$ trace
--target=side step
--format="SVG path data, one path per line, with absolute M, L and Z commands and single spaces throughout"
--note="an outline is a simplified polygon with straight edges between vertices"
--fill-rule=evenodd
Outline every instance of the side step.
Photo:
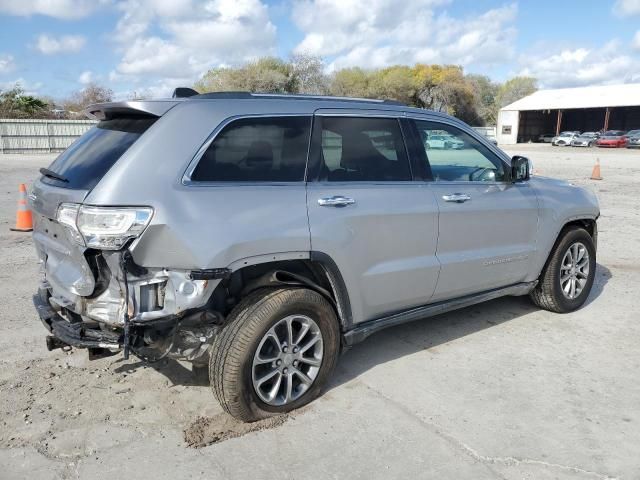
M 380 318 L 356 324 L 353 329 L 345 333 L 343 337 L 345 346 L 349 347 L 362 341 L 372 334 L 380 330 L 405 323 L 426 318 L 497 298 L 505 296 L 518 296 L 527 294 L 536 286 L 537 281 L 532 282 L 520 283 L 514 285 L 454 299 L 418 307 Z

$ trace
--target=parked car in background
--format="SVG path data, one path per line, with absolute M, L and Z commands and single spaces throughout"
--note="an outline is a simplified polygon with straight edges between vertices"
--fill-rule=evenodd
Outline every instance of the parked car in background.
M 597 147 L 621 148 L 626 147 L 628 142 L 628 137 L 626 136 L 626 132 L 619 130 L 611 130 L 607 131 L 599 137 L 596 143 Z
M 448 149 L 462 149 L 465 145 L 463 141 L 461 141 L 454 137 L 449 135 L 432 135 L 427 138 L 425 144 L 427 148 Z
M 542 134 L 537 138 L 537 142 L 540 143 L 551 143 L 553 140 L 555 136 L 554 134 Z
M 627 148 L 640 148 L 640 132 L 639 130 L 637 134 L 632 136 L 628 136 L 628 139 Z
M 596 142 L 599 137 L 599 134 L 595 132 L 585 132 L 575 137 L 571 142 L 571 146 L 576 147 L 590 147 L 594 146 Z
M 553 138 L 552 143 L 553 146 L 570 146 L 573 139 L 577 137 L 581 133 L 576 131 L 566 131 L 561 133 L 556 137 Z
M 633 137 L 640 136 L 640 129 L 636 129 L 634 130 L 630 130 L 626 133 L 627 137 Z

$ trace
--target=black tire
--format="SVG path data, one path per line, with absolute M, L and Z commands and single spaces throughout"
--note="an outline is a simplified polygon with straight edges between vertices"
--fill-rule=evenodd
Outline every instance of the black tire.
M 557 241 L 539 278 L 539 283 L 530 294 L 532 301 L 540 308 L 557 313 L 568 313 L 576 310 L 584 304 L 588 297 L 594 281 L 596 266 L 596 251 L 592 237 L 584 228 L 572 227 L 564 232 Z M 563 258 L 570 246 L 577 242 L 582 243 L 587 249 L 589 256 L 589 271 L 586 284 L 578 296 L 573 299 L 569 299 L 564 295 L 560 283 L 560 269 Z
M 290 411 L 305 405 L 319 396 L 336 365 L 340 347 L 340 332 L 338 322 L 333 308 L 323 296 L 314 291 L 303 288 L 288 288 L 286 289 L 264 289 L 251 293 L 238 304 L 229 315 L 227 324 L 216 338 L 212 347 L 209 370 L 209 379 L 215 396 L 225 411 L 241 421 L 251 422 Z M 296 400 L 286 405 L 275 406 L 264 403 L 255 392 L 252 381 L 252 368 L 254 355 L 262 338 L 270 328 L 283 318 L 293 314 L 303 314 L 313 319 L 320 329 L 323 342 L 323 353 L 322 362 L 315 380 L 304 394 Z

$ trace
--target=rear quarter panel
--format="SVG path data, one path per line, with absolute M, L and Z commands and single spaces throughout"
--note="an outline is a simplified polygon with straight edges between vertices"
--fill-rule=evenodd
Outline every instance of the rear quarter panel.
M 86 198 L 85 203 L 99 205 L 148 205 L 154 207 L 154 215 L 148 228 L 131 248 L 135 262 L 148 267 L 186 269 L 228 267 L 231 263 L 261 255 L 285 253 L 289 256 L 301 251 L 300 257 L 308 256 L 310 241 L 306 205 L 306 193 L 304 182 L 285 184 L 247 184 L 183 185 L 184 173 L 199 149 L 222 122 L 230 117 L 259 113 L 263 104 L 256 100 L 210 101 L 190 101 L 179 104 L 156 122 L 125 154 Z M 309 110 L 303 103 L 290 102 L 278 106 L 281 110 L 275 110 L 272 101 L 269 114 L 308 114 Z

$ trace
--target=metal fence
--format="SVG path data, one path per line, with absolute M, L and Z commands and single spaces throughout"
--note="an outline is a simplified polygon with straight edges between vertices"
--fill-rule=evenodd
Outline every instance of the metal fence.
M 75 140 L 93 126 L 97 122 L 89 120 L 51 120 L 29 119 L 0 119 L 0 153 L 51 153 L 63 151 Z

